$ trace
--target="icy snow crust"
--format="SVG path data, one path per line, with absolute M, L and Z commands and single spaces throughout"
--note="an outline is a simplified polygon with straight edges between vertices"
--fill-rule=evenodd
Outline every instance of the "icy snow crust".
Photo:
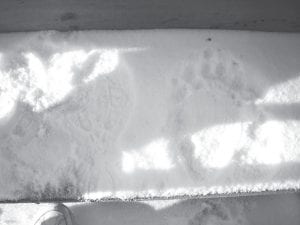
M 92 200 L 111 198 L 159 197 L 216 194 L 273 190 L 300 189 L 300 124 L 299 120 L 300 98 L 300 34 L 263 33 L 259 32 L 170 30 L 166 31 L 98 31 L 64 33 L 54 32 L 0 34 L 0 200 L 70 198 L 81 198 Z

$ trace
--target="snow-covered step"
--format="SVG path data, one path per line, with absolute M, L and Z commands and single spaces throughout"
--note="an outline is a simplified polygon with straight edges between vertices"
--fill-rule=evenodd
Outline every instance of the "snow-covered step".
M 300 185 L 300 124 L 299 120 L 300 98 L 300 34 L 201 30 L 154 30 L 150 31 L 109 31 L 13 33 L 0 35 L 0 200 L 75 198 L 83 198 L 93 200 L 108 198 L 160 197 L 285 190 L 298 189 Z
M 100 225 L 102 224 L 115 225 L 123 224 L 138 225 L 142 224 L 147 225 L 175 225 L 179 224 L 202 225 L 216 224 L 227 225 L 258 225 L 265 224 L 280 225 L 284 224 L 295 225 L 299 225 L 300 219 L 300 198 L 299 194 L 288 194 L 284 195 L 252 196 L 233 198 L 200 199 L 180 200 L 163 200 L 132 202 L 108 202 L 86 203 L 66 203 L 73 214 L 74 224 L 83 225 Z M 54 204 L 30 204 L 0 204 L 0 221 L 1 225 L 20 225 L 49 224 L 65 224 L 63 223 L 53 223 L 63 218 L 57 213 L 53 212 Z

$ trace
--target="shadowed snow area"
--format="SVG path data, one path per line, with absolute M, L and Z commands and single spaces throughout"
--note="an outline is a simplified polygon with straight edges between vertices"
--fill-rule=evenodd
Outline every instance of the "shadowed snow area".
M 165 31 L 94 31 L 61 33 L 51 32 L 0 34 L 0 200 L 70 198 L 83 197 L 87 199 L 149 197 L 154 196 L 195 195 L 272 190 L 297 189 L 300 185 L 300 107 L 298 86 L 300 71 L 300 34 L 294 34 L 253 32 L 169 30 Z
M 103 224 L 116 225 L 122 224 L 129 225 L 141 224 L 148 225 L 179 225 L 183 224 L 192 225 L 271 225 L 298 225 L 300 221 L 300 198 L 299 194 L 278 194 L 276 195 L 239 197 L 235 198 L 201 199 L 179 200 L 162 200 L 131 202 L 108 202 L 86 203 L 67 203 L 73 215 L 75 225 L 99 225 Z M 38 221 L 40 225 L 65 224 L 63 223 L 58 223 L 63 217 L 56 212 L 52 212 L 54 204 L 0 204 L 0 221 L 2 225 L 23 225 L 34 224 Z

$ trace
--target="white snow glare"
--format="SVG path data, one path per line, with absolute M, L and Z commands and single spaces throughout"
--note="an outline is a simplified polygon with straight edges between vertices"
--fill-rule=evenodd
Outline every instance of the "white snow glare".
M 296 78 L 292 79 L 277 85 L 269 89 L 263 98 L 257 99 L 254 103 L 258 105 L 265 104 L 285 104 L 300 103 L 300 93 L 299 89 L 300 85 L 300 73 Z
M 152 142 L 141 149 L 128 151 L 123 152 L 123 159 L 122 163 L 123 171 L 127 173 L 133 172 L 138 169 L 147 170 L 169 170 L 174 166 L 168 153 L 168 141 L 164 140 L 165 139 L 161 139 Z
M 83 80 L 86 84 L 101 75 L 108 74 L 114 70 L 118 64 L 118 51 L 115 49 L 110 50 L 106 49 L 105 50 L 98 49 L 89 51 L 79 50 L 54 54 L 48 61 L 44 61 L 33 53 L 29 52 L 21 54 L 25 61 L 24 65 L 6 70 L 0 67 L 0 119 L 6 116 L 13 109 L 15 102 L 19 101 L 29 104 L 35 112 L 40 112 L 63 101 L 68 94 L 74 89 L 74 75 L 84 74 Z M 4 58 L 2 53 L 0 59 Z

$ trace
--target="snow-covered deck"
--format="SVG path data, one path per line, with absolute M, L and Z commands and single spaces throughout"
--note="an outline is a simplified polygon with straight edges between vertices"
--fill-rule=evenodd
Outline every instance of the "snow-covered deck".
M 93 200 L 105 198 L 163 197 L 189 195 L 222 194 L 238 192 L 249 192 L 299 189 L 300 183 L 300 89 L 300 34 L 201 30 L 178 30 L 154 31 L 99 31 L 62 33 L 54 32 L 0 34 L 0 200 L 71 198 L 83 198 Z

